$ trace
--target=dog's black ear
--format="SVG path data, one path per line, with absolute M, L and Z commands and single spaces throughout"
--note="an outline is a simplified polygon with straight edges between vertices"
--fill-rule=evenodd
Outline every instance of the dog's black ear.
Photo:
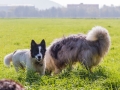
M 46 44 L 44 39 L 43 39 L 40 44 L 42 44 L 40 45 L 46 49 Z
M 31 40 L 31 47 L 36 45 L 36 42 L 33 40 Z

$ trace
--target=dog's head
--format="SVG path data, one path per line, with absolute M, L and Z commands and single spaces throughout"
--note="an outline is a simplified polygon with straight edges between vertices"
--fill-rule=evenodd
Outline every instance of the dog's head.
M 44 39 L 38 44 L 33 40 L 31 40 L 31 51 L 30 49 L 31 53 L 31 57 L 34 58 L 39 62 L 42 60 L 43 60 L 45 54 L 46 48 L 45 40 Z

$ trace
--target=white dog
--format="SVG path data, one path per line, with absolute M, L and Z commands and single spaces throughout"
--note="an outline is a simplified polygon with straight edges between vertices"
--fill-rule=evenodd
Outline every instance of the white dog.
M 36 43 L 33 39 L 31 42 L 31 49 L 26 49 L 16 50 L 16 51 L 5 56 L 4 60 L 4 64 L 7 66 L 10 66 L 10 61 L 12 61 L 16 71 L 20 70 L 18 69 L 20 68 L 25 69 L 26 66 L 27 70 L 31 70 L 32 71 L 37 72 L 42 75 L 45 73 L 45 63 L 43 59 L 45 54 L 46 48 L 45 42 L 43 39 L 40 44 L 36 44 Z

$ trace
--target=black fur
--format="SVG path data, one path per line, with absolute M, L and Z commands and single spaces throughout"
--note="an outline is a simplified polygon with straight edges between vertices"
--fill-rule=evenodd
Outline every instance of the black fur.
M 42 48 L 41 47 L 41 52 L 43 56 L 45 55 L 46 47 L 46 45 L 44 39 L 38 44 L 33 40 L 31 42 L 31 50 L 30 48 L 31 53 L 31 57 L 34 58 L 35 58 L 35 54 L 36 56 L 39 52 L 38 47 L 41 46 Z

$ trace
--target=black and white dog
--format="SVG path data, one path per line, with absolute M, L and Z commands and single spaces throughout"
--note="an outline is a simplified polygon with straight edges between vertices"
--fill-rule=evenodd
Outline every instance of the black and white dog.
M 46 46 L 44 38 L 41 42 L 42 43 L 37 44 L 33 39 L 31 42 L 31 49 L 23 49 L 17 50 L 14 52 L 9 54 L 4 57 L 4 63 L 6 66 L 10 66 L 10 61 L 12 61 L 16 71 L 20 70 L 18 69 L 20 68 L 24 69 L 27 68 L 27 70 L 31 70 L 32 71 L 37 72 L 42 75 L 44 75 L 45 71 L 45 64 L 44 57 L 46 49 Z

